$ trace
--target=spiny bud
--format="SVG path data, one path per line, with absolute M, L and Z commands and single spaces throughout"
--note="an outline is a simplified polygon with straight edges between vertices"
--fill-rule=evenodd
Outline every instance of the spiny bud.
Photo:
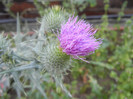
M 62 53 L 62 49 L 58 46 L 57 42 L 55 45 L 55 43 L 52 43 L 48 44 L 43 50 L 41 54 L 40 52 L 40 60 L 43 65 L 44 63 L 44 68 L 51 74 L 55 76 L 55 75 L 59 77 L 61 77 L 66 71 L 67 70 L 69 69 L 70 65 L 70 56 L 63 52 Z
M 46 12 L 43 18 L 44 19 L 42 19 L 45 24 L 44 30 L 47 32 L 56 32 L 58 29 L 59 31 L 59 29 L 61 26 L 61 24 L 66 22 L 69 16 L 69 15 L 65 10 L 58 6 L 53 6 L 53 7 L 46 10 L 45 12 Z

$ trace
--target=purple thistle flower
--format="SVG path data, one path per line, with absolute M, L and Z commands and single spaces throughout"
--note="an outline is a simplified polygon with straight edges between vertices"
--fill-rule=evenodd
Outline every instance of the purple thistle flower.
M 83 20 L 81 20 L 77 21 L 78 17 L 70 17 L 67 22 L 66 24 L 62 24 L 61 27 L 61 31 L 59 32 L 61 32 L 58 36 L 60 43 L 60 47 L 62 48 L 63 52 L 64 52 L 68 55 L 71 55 L 76 58 L 76 57 L 80 56 L 84 56 L 88 55 L 92 53 L 97 49 L 99 48 L 101 43 L 102 43 L 101 40 L 99 40 L 95 38 L 94 37 L 95 32 L 96 34 L 96 30 L 92 28 L 92 25 L 91 25 L 85 21 Z

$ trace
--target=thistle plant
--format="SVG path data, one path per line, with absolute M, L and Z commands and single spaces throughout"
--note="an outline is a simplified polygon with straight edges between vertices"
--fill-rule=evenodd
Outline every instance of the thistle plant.
M 13 79 L 14 81 L 13 85 L 16 90 L 19 97 L 21 97 L 21 92 L 25 93 L 26 96 L 25 87 L 28 86 L 32 89 L 38 89 L 42 95 L 46 98 L 47 98 L 43 88 L 41 87 L 41 83 L 44 81 L 49 81 L 50 76 L 53 78 L 57 86 L 60 86 L 64 92 L 65 92 L 69 95 L 68 96 L 72 97 L 72 96 L 68 90 L 67 90 L 63 84 L 63 76 L 68 73 L 66 72 L 72 68 L 71 63 L 73 59 L 73 58 L 82 60 L 87 62 L 89 62 L 84 59 L 79 57 L 81 56 L 85 56 L 91 54 L 97 49 L 99 48 L 101 43 L 102 43 L 100 39 L 96 39 L 93 35 L 97 32 L 96 31 L 89 23 L 83 20 L 78 20 L 78 17 L 72 17 L 68 15 L 69 18 L 67 22 L 65 17 L 62 13 L 62 12 L 57 13 L 53 12 L 52 8 L 49 13 L 45 15 L 44 16 L 41 23 L 40 29 L 36 31 L 37 37 L 23 40 L 24 35 L 22 39 L 20 28 L 18 27 L 17 34 L 18 32 L 17 37 L 15 37 L 11 39 L 15 44 L 14 45 L 16 46 L 9 46 L 9 41 L 1 35 L 0 36 L 0 48 L 1 53 L 5 53 L 6 50 L 9 49 L 8 57 L 6 57 L 7 62 L 4 61 L 1 56 L 0 61 L 1 61 L 0 65 L 5 66 L 6 66 L 6 69 L 0 71 L 0 75 L 5 75 L 5 74 L 9 76 L 10 80 Z M 52 30 L 56 31 L 55 38 L 50 37 L 46 36 L 46 32 Z M 17 20 L 18 24 L 17 25 L 19 26 L 19 22 L 18 17 Z M 49 76 L 47 78 L 47 75 L 51 75 Z

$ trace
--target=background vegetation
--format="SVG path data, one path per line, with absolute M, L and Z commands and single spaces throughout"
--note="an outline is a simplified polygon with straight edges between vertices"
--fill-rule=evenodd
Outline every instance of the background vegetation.
M 124 3 L 115 24 L 112 27 L 116 28 L 113 30 L 108 27 L 109 23 L 107 15 L 107 12 L 109 8 L 109 2 L 108 0 L 104 0 L 105 6 L 104 5 L 105 13 L 102 17 L 102 23 L 94 27 L 98 28 L 98 32 L 95 36 L 99 37 L 103 39 L 103 43 L 100 48 L 101 49 L 97 50 L 94 54 L 88 56 L 87 58 L 90 62 L 90 64 L 81 61 L 75 60 L 73 64 L 72 65 L 74 66 L 69 74 L 65 76 L 64 83 L 67 88 L 72 94 L 74 98 L 75 99 L 133 99 L 133 17 L 129 19 L 127 19 L 124 25 L 124 29 L 122 30 L 121 30 L 119 22 L 124 14 L 123 11 L 127 4 L 127 2 Z M 55 83 L 50 82 L 48 83 L 44 82 L 41 84 L 42 88 L 45 86 L 45 90 L 47 95 L 50 99 L 69 99 L 69 98 L 66 94 L 62 92 L 60 88 L 56 88 L 56 87 Z M 22 99 L 43 99 L 43 96 L 36 90 L 34 91 L 27 91 L 27 96 L 22 96 Z M 78 2 L 82 0 L 80 0 L 76 2 L 71 3 L 72 5 L 73 6 L 69 6 L 70 1 L 69 3 L 65 0 L 64 0 L 63 5 L 66 10 L 70 11 L 70 9 L 75 10 L 75 6 L 76 7 L 80 6 L 80 11 L 82 11 L 82 7 L 81 5 L 85 2 Z M 15 97 L 14 93 L 10 93 L 15 91 L 12 91 L 6 90 L 4 94 L 1 98 L 6 99 L 10 99 L 11 97 Z M 38 9 L 42 17 L 44 13 L 44 9 L 39 6 L 38 5 L 37 0 L 33 0 Z M 94 0 L 88 0 L 84 7 L 86 7 L 88 3 L 92 6 L 96 6 L 96 1 Z

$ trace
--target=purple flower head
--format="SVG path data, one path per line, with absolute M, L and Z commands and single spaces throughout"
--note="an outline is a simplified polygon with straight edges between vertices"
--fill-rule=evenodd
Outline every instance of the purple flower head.
M 97 49 L 98 49 L 100 45 L 102 42 L 99 40 L 95 38 L 94 39 L 94 35 L 96 32 L 89 23 L 83 20 L 76 21 L 78 20 L 78 17 L 70 17 L 67 22 L 66 24 L 62 24 L 61 27 L 61 31 L 59 32 L 61 32 L 58 36 L 60 43 L 60 47 L 62 48 L 63 52 L 64 52 L 68 55 L 72 55 L 74 57 L 80 56 L 84 56 L 88 55 L 92 53 Z

